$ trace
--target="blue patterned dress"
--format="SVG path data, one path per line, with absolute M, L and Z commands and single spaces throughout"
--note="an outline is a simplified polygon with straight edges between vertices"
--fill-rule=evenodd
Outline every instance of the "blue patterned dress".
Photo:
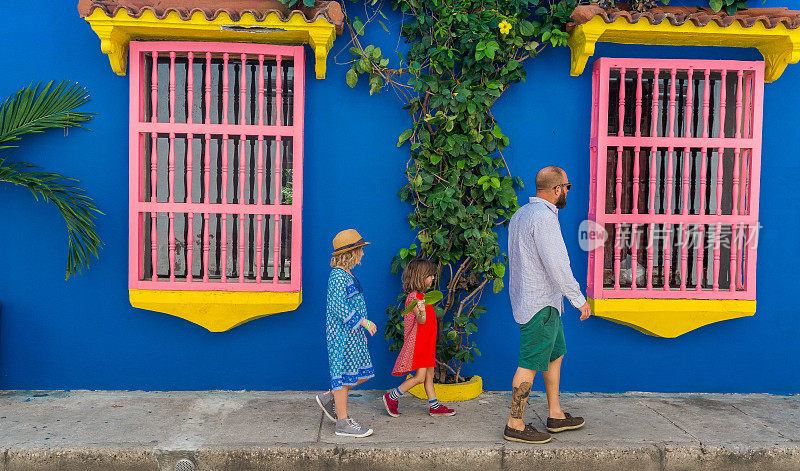
M 354 386 L 360 380 L 374 377 L 374 370 L 367 347 L 366 330 L 359 323 L 368 316 L 361 286 L 358 280 L 341 268 L 334 268 L 329 275 L 327 297 L 326 334 L 332 390 L 340 390 L 343 385 Z

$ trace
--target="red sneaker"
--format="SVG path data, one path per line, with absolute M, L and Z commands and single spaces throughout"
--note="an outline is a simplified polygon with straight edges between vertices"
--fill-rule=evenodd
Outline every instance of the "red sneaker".
M 390 398 L 390 394 L 388 391 L 383 397 L 383 401 L 386 410 L 390 416 L 395 417 L 399 417 L 400 413 L 398 411 L 398 404 L 399 402 Z
M 429 411 L 430 415 L 435 417 L 438 416 L 451 416 L 455 415 L 455 411 L 441 404 L 440 403 L 438 408 L 430 408 Z

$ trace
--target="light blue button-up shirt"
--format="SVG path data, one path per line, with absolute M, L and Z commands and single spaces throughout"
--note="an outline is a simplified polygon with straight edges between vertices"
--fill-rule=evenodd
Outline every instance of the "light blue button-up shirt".
M 511 219 L 509 229 L 510 284 L 509 289 L 513 314 L 516 322 L 526 324 L 538 311 L 547 306 L 551 306 L 563 313 L 563 296 L 567 297 L 571 304 L 577 308 L 586 302 L 579 285 L 572 273 L 566 247 L 562 236 L 557 209 L 554 204 L 537 197 L 531 197 L 530 202 L 519 209 Z

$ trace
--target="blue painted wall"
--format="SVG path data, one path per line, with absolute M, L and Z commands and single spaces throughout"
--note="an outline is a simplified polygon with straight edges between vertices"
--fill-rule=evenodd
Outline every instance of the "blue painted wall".
M 33 80 L 72 79 L 86 86 L 93 97 L 84 109 L 98 114 L 89 131 L 75 130 L 26 137 L 11 159 L 28 161 L 78 179 L 105 214 L 97 224 L 106 246 L 89 271 L 65 282 L 66 233 L 55 208 L 33 199 L 27 190 L 0 183 L 0 388 L 180 389 L 306 390 L 326 388 L 328 379 L 324 332 L 324 294 L 332 236 L 351 225 L 373 242 L 356 274 L 361 278 L 372 318 L 383 331 L 385 306 L 395 300 L 401 286 L 387 268 L 396 249 L 413 241 L 405 220 L 409 208 L 397 199 L 408 149 L 396 149 L 397 135 L 409 125 L 407 115 L 392 92 L 370 97 L 363 83 L 353 90 L 345 85 L 346 38 L 339 38 L 328 61 L 328 79 L 307 79 L 304 232 L 304 302 L 297 311 L 269 316 L 216 335 L 176 317 L 130 308 L 127 296 L 127 143 L 128 78 L 114 75 L 94 33 L 77 14 L 74 1 L 32 0 L 19 3 L 2 20 L 0 97 L 6 97 Z M 800 126 L 800 66 L 794 65 L 765 90 L 761 204 L 762 230 L 758 258 L 758 311 L 754 317 L 713 324 L 674 339 L 657 339 L 594 317 L 581 324 L 570 306 L 564 316 L 568 350 L 562 377 L 564 391 L 686 391 L 800 393 L 800 322 L 793 293 L 800 275 L 800 200 L 798 142 Z M 528 64 L 528 83 L 516 85 L 496 103 L 495 113 L 512 143 L 505 155 L 512 170 L 529 184 L 519 199 L 526 202 L 535 173 L 544 165 L 559 164 L 575 185 L 560 218 L 577 279 L 585 288 L 586 256 L 577 245 L 577 227 L 587 214 L 590 75 L 569 77 L 569 51 L 549 49 Z M 506 292 L 483 295 L 487 308 L 476 337 L 483 354 L 470 369 L 484 377 L 486 389 L 508 389 L 516 364 L 518 333 Z M 712 48 L 640 47 L 599 44 L 595 56 L 760 60 L 756 50 Z M 385 389 L 396 383 L 389 373 L 395 358 L 380 335 L 369 342 L 378 375 L 365 386 Z M 393 52 L 398 40 L 376 26 L 367 39 Z M 399 18 L 392 17 L 391 31 L 396 32 Z M 792 0 L 787 6 L 800 9 L 800 1 Z M 782 6 L 771 0 L 762 6 Z

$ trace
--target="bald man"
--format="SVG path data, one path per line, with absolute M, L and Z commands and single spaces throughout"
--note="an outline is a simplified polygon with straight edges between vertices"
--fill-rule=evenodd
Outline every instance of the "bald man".
M 536 372 L 542 370 L 549 410 L 546 429 L 552 433 L 581 428 L 584 424 L 583 418 L 572 416 L 561 409 L 559 398 L 560 367 L 566 348 L 560 315 L 563 310 L 563 297 L 567 297 L 571 304 L 581 311 L 581 322 L 591 316 L 591 310 L 571 271 L 570 263 L 558 220 L 558 211 L 566 206 L 566 197 L 571 186 L 563 169 L 550 165 L 539 171 L 536 177 L 537 196 L 530 198 L 530 202 L 518 210 L 512 218 L 509 226 L 510 294 L 514 318 L 520 325 L 521 337 L 519 363 L 513 382 L 511 413 L 504 432 L 504 439 L 526 443 L 547 443 L 551 438 L 548 433 L 538 431 L 530 424 L 524 425 L 523 414 Z

